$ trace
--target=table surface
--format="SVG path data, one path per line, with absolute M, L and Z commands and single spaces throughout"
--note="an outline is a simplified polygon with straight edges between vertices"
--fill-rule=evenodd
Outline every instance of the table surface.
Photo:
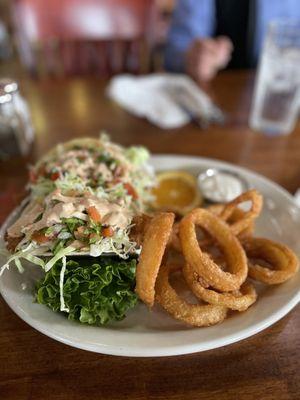
M 271 328 L 251 338 L 230 346 L 202 353 L 177 357 L 140 359 L 115 357 L 91 353 L 72 348 L 57 342 L 35 331 L 16 316 L 1 299 L 0 308 L 0 398 L 4 400 L 67 399 L 191 399 L 204 400 L 246 399 L 280 400 L 300 399 L 300 382 L 298 376 L 300 365 L 300 311 L 298 307 Z M 34 160 L 59 141 L 86 135 L 95 136 L 101 129 L 109 132 L 113 140 L 124 145 L 143 144 L 154 153 L 168 153 L 185 154 L 215 158 L 250 168 L 270 178 L 293 193 L 300 185 L 300 124 L 290 136 L 271 138 L 249 130 L 247 122 L 254 80 L 253 72 L 231 71 L 219 75 L 206 89 L 213 98 L 230 115 L 226 126 L 214 126 L 203 132 L 191 124 L 177 130 L 163 131 L 143 120 L 130 115 L 105 97 L 106 82 L 91 78 L 36 82 L 21 78 L 21 89 L 29 103 L 36 132 L 36 142 L 31 156 L 26 159 L 17 158 L 0 163 L 0 221 L 14 207 L 24 193 L 27 172 L 26 165 Z

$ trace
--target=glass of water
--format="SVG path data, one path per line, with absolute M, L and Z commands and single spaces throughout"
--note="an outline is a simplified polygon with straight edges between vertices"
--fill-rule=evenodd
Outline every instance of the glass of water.
M 266 37 L 257 75 L 256 80 L 254 96 L 250 118 L 250 125 L 252 129 L 259 130 L 271 135 L 289 134 L 293 129 L 297 120 L 300 102 L 300 21 L 278 20 L 270 23 Z

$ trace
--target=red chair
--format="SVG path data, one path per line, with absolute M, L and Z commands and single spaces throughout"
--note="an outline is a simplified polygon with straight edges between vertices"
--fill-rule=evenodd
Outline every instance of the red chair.
M 151 28 L 153 27 L 155 16 L 155 0 L 13 0 L 13 17 L 19 54 L 22 62 L 30 71 L 36 74 L 75 74 L 95 71 L 100 74 L 111 74 L 122 71 L 141 72 L 145 67 L 153 39 Z

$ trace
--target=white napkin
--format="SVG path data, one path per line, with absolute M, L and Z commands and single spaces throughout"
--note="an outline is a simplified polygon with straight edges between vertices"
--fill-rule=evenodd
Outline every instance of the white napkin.
M 107 89 L 107 93 L 109 97 L 117 102 L 127 110 L 137 116 L 146 118 L 154 124 L 162 128 L 167 129 L 180 127 L 188 123 L 193 117 L 197 117 L 205 123 L 220 119 L 222 113 L 212 102 L 210 98 L 195 84 L 195 82 L 185 75 L 160 73 L 142 76 L 134 76 L 127 74 L 117 76 L 112 79 Z
M 300 206 L 300 189 L 298 189 L 294 195 L 294 198 L 297 205 Z

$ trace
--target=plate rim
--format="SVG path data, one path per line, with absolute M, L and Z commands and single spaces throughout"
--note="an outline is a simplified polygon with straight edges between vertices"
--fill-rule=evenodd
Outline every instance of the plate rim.
M 300 301 L 300 288 L 287 303 L 262 321 L 244 329 L 240 332 L 229 335 L 229 334 L 222 338 L 217 338 L 204 343 L 197 343 L 176 345 L 165 348 L 159 347 L 155 349 L 151 348 L 149 350 L 146 348 L 129 347 L 117 345 L 108 345 L 101 343 L 95 345 L 90 343 L 84 343 L 72 340 L 66 337 L 47 330 L 47 328 L 40 325 L 39 321 L 35 321 L 32 317 L 11 303 L 13 303 L 4 292 L 3 284 L 0 277 L 0 292 L 4 300 L 14 313 L 26 323 L 38 331 L 55 340 L 72 347 L 103 354 L 128 357 L 159 357 L 183 355 L 211 350 L 232 344 L 253 336 L 266 329 L 277 322 L 289 313 Z M 163 158 L 175 158 L 198 163 L 211 163 L 241 172 L 251 176 L 255 179 L 265 182 L 283 195 L 289 201 L 293 201 L 293 196 L 285 189 L 275 182 L 264 176 L 250 169 L 226 161 L 205 157 L 181 154 L 160 153 L 151 155 L 150 164 L 152 160 Z M 19 206 L 17 206 L 8 216 L 2 225 L 0 231 L 0 238 L 3 237 L 3 233 L 9 220 Z M 155 168 L 159 171 L 164 169 Z M 293 204 L 298 207 L 296 203 Z

